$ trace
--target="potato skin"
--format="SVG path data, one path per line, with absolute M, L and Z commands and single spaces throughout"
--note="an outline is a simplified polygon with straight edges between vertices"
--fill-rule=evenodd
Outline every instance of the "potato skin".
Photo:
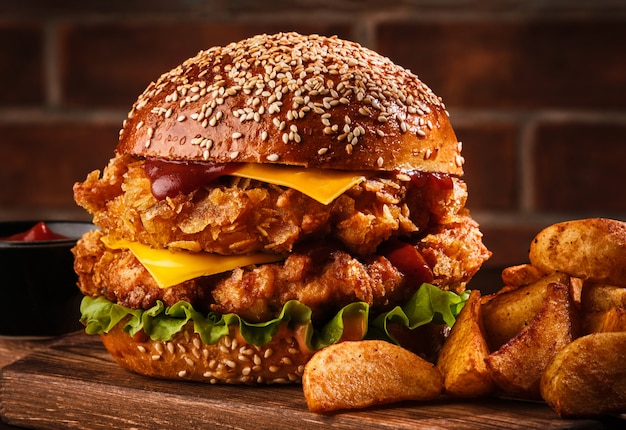
M 546 273 L 557 271 L 563 272 L 586 281 L 626 287 L 626 254 L 626 223 L 620 221 L 602 218 L 590 218 L 578 220 L 568 221 L 551 225 L 540 232 L 531 242 L 529 256 L 531 264 Z
M 557 353 L 546 369 L 542 377 L 540 387 L 543 399 L 562 417 L 588 417 L 615 412 L 625 412 L 626 406 L 626 332 L 612 332 L 608 333 L 595 333 L 578 338 Z
M 547 285 L 543 303 L 534 317 L 520 333 L 487 357 L 486 361 L 496 385 L 506 394 L 514 397 L 536 399 L 540 399 L 540 381 L 546 367 L 556 353 L 565 347 L 576 337 L 577 325 L 577 318 L 572 305 L 567 286 L 559 283 L 551 283 Z
M 484 360 L 490 353 L 485 339 L 482 318 L 481 294 L 479 290 L 472 290 L 469 298 L 451 330 L 450 334 L 444 344 L 438 358 L 437 365 L 443 376 L 445 393 L 452 396 L 469 398 L 485 396 L 491 393 L 495 386 L 490 372 Z
M 318 413 L 326 413 L 344 409 L 355 409 L 407 400 L 431 400 L 436 398 L 443 392 L 443 379 L 441 373 L 434 365 L 405 349 L 385 341 L 377 340 L 343 342 L 329 346 L 317 352 L 305 366 L 302 383 L 304 394 L 309 410 Z

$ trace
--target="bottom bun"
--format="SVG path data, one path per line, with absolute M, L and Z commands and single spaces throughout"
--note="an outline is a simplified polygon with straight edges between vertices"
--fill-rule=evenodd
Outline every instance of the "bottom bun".
M 118 324 L 107 333 L 100 335 L 104 346 L 121 367 L 143 375 L 162 379 L 191 380 L 211 383 L 234 384 L 250 384 L 297 383 L 301 382 L 304 366 L 313 354 L 305 348 L 301 348 L 293 330 L 282 328 L 268 344 L 260 347 L 247 343 L 235 328 L 231 329 L 230 334 L 221 338 L 218 343 L 211 345 L 203 343 L 199 335 L 193 330 L 193 322 L 189 322 L 171 340 L 165 341 L 152 340 L 143 334 L 131 336 L 123 330 L 123 324 Z

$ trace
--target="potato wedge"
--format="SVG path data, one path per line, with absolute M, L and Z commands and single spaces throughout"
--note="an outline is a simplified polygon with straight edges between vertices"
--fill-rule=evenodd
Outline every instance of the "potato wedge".
M 541 231 L 531 243 L 529 257 L 532 265 L 547 273 L 558 271 L 593 282 L 622 286 L 626 286 L 626 223 L 619 221 L 601 218 L 590 218 L 579 220 L 569 221 L 552 225 Z
M 617 307 L 626 307 L 626 288 L 603 284 L 594 284 L 586 283 L 582 289 L 581 294 L 581 306 L 583 311 L 593 312 L 598 311 L 608 311 Z M 626 261 L 621 264 L 626 265 Z
M 578 338 L 558 352 L 546 368 L 540 386 L 542 397 L 561 417 L 583 417 L 615 412 L 620 413 L 626 412 L 626 332 L 615 332 L 613 333 L 596 333 Z
M 482 312 L 486 339 L 490 350 L 495 351 L 522 331 L 535 316 L 543 304 L 547 290 L 547 286 L 554 282 L 568 284 L 569 277 L 565 274 L 557 272 L 546 276 L 531 284 L 508 291 L 495 293 L 492 298 L 486 295 Z
M 582 330 L 583 334 L 599 333 L 604 332 L 613 332 L 626 331 L 626 310 L 622 307 L 616 307 L 609 310 L 592 312 L 587 312 L 582 315 Z
M 484 360 L 489 354 L 489 350 L 483 334 L 481 304 L 481 295 L 479 290 L 473 290 L 463 308 L 442 348 L 436 364 L 444 377 L 444 392 L 452 396 L 461 397 L 478 397 L 487 395 L 493 391 L 494 385 L 489 369 Z
M 302 383 L 305 398 L 309 409 L 317 413 L 323 413 L 346 409 L 362 408 L 405 400 L 430 400 L 439 396 L 443 390 L 443 379 L 439 370 L 432 364 L 407 350 L 388 342 L 376 340 L 342 342 L 329 346 L 317 352 L 305 366 Z
M 567 286 L 559 283 L 550 283 L 547 287 L 543 302 L 539 310 L 519 334 L 486 358 L 486 362 L 491 372 L 496 385 L 505 393 L 512 396 L 531 399 L 540 397 L 539 385 L 543 371 L 554 355 L 572 341 L 576 335 L 577 320 Z
M 530 264 L 522 264 L 520 265 L 508 267 L 503 270 L 501 276 L 505 285 L 510 286 L 518 287 L 531 284 L 537 282 L 547 274 Z
M 626 331 L 626 288 L 602 284 L 590 284 L 588 283 L 584 285 L 581 294 L 582 324 L 583 334 L 587 334 L 599 332 Z

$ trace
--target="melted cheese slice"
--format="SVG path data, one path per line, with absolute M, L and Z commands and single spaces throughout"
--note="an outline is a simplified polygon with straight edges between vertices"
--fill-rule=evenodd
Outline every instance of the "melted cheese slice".
M 358 172 L 324 169 L 316 169 L 293 166 L 247 163 L 228 175 L 248 178 L 295 189 L 326 205 L 330 203 L 351 187 L 365 180 L 366 176 Z
M 102 240 L 109 249 L 129 249 L 141 264 L 145 267 L 155 280 L 160 288 L 167 288 L 198 277 L 211 275 L 228 271 L 236 268 L 253 264 L 259 264 L 279 261 L 285 258 L 280 255 L 260 253 L 248 255 L 225 256 L 217 254 L 205 253 L 173 252 L 166 249 L 154 249 L 141 243 L 124 240 L 112 241 L 103 236 Z

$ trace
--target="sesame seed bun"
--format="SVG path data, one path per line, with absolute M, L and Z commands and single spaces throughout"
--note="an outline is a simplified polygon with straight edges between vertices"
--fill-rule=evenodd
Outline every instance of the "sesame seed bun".
M 313 354 L 309 351 L 303 351 L 294 337 L 294 330 L 283 328 L 268 344 L 261 346 L 249 345 L 232 327 L 230 334 L 221 338 L 218 343 L 211 345 L 204 343 L 194 330 L 193 323 L 189 323 L 169 341 L 160 341 L 138 336 L 132 337 L 122 329 L 122 324 L 118 324 L 109 332 L 101 335 L 102 342 L 108 351 L 120 366 L 143 375 L 162 379 L 187 380 L 211 383 L 244 384 L 248 385 L 297 383 L 301 381 L 304 366 Z
M 355 43 L 316 35 L 304 36 L 292 32 L 273 35 L 261 35 L 222 47 L 217 47 L 202 51 L 150 84 L 133 106 L 121 132 L 117 153 L 169 159 L 226 162 L 275 163 L 349 170 L 416 170 L 463 175 L 461 150 L 442 101 L 412 73 L 378 54 Z

